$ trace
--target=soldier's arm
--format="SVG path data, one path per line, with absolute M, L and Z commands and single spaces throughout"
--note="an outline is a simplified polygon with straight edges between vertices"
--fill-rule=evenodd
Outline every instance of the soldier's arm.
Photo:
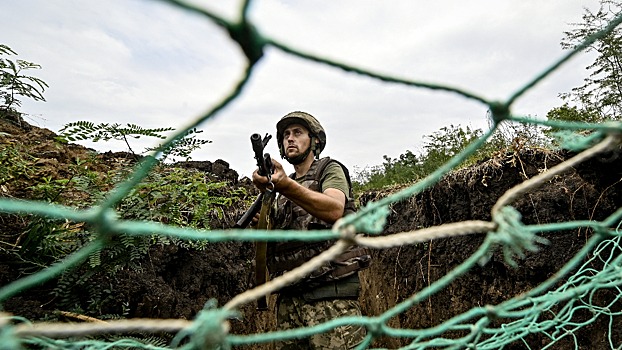
M 313 216 L 330 224 L 333 223 L 343 216 L 346 200 L 345 194 L 340 190 L 333 188 L 328 188 L 321 192 L 317 192 L 309 189 L 301 185 L 286 175 L 281 164 L 273 160 L 275 171 L 271 178 L 276 191 L 280 193 L 297 204 Z M 266 178 L 253 174 L 253 181 L 258 188 L 264 190 L 267 182 Z
M 330 224 L 332 224 L 343 216 L 346 198 L 343 192 L 337 189 L 329 188 L 322 192 L 317 192 L 309 189 L 288 178 L 287 183 L 283 185 L 279 192 L 300 206 L 306 211 L 313 216 Z

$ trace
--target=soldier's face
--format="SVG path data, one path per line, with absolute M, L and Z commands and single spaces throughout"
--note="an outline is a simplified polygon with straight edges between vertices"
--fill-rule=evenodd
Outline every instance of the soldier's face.
M 291 124 L 284 130 L 283 135 L 283 147 L 285 151 L 285 155 L 289 158 L 293 158 L 303 153 L 307 150 L 310 145 L 311 139 L 308 130 L 303 126 L 299 124 Z

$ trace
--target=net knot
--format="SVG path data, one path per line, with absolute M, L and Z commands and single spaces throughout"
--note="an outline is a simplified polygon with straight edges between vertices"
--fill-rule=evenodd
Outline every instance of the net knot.
M 118 222 L 118 214 L 114 209 L 110 208 L 103 208 L 97 213 L 96 221 L 97 219 L 96 227 L 100 237 L 107 239 L 113 236 L 116 232 L 116 228 L 115 226 Z
M 366 325 L 368 332 L 374 336 L 375 337 L 379 337 L 384 335 L 383 330 L 383 323 L 380 319 L 376 319 Z
M 491 102 L 489 105 L 492 120 L 495 124 L 499 124 L 500 122 L 509 118 L 510 114 L 510 109 L 508 104 L 506 103 L 500 102 L 496 101 L 498 102 Z
M 490 320 L 496 320 L 499 316 L 495 306 L 488 304 L 484 307 L 486 313 L 486 317 Z
M 183 340 L 188 338 L 192 349 L 208 350 L 209 349 L 228 349 L 231 347 L 226 344 L 226 340 L 230 327 L 228 319 L 239 316 L 237 312 L 225 309 L 216 309 L 217 301 L 214 299 L 209 299 L 203 310 L 199 312 L 195 320 L 192 325 L 181 331 L 176 335 L 173 343 L 175 348 Z
M 522 259 L 525 257 L 524 250 L 535 252 L 539 249 L 536 243 L 549 244 L 548 240 L 537 236 L 525 228 L 521 221 L 521 214 L 517 210 L 510 206 L 506 206 L 493 215 L 493 221 L 497 224 L 497 228 L 496 232 L 491 232 L 493 241 L 503 246 L 504 261 L 514 268 L 518 266 L 512 257 L 517 256 Z
M 351 224 L 346 225 L 342 225 L 339 221 L 334 225 L 333 230 L 334 232 L 338 232 L 340 235 L 340 239 L 350 244 L 356 244 L 356 230 L 355 226 Z
M 356 232 L 363 232 L 367 233 L 376 234 L 382 233 L 386 224 L 388 215 L 391 213 L 387 205 L 377 205 L 374 207 L 370 207 L 370 205 L 374 205 L 374 203 L 370 203 L 366 209 L 365 213 L 356 216 L 355 220 L 351 223 L 354 227 Z
M 249 22 L 245 20 L 227 27 L 228 31 L 231 38 L 238 43 L 251 65 L 255 64 L 257 62 L 262 58 L 265 41 L 254 26 Z

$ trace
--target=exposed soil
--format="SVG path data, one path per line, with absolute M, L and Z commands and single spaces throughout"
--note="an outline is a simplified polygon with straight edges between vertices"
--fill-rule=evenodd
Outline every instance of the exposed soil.
M 497 251 L 485 265 L 476 267 L 424 302 L 410 309 L 395 320 L 393 326 L 407 328 L 426 328 L 435 326 L 474 307 L 497 304 L 532 289 L 553 275 L 581 249 L 592 232 L 584 229 L 542 234 L 551 243 L 540 247 L 539 252 L 527 252 L 523 259 L 518 260 L 519 268 L 513 268 L 506 263 L 501 252 Z M 407 231 L 417 228 L 467 220 L 491 220 L 491 207 L 506 190 L 538 174 L 540 170 L 551 167 L 573 155 L 565 152 L 553 153 L 532 150 L 526 150 L 518 153 L 506 155 L 506 159 L 487 162 L 474 167 L 456 172 L 445 178 L 432 188 L 409 200 L 394 205 L 385 234 Z M 512 205 L 522 213 L 522 222 L 526 224 L 554 223 L 575 220 L 601 220 L 613 213 L 622 203 L 621 160 L 618 153 L 609 153 L 555 178 L 538 189 L 520 198 Z M 376 252 L 374 265 L 365 275 L 367 284 L 362 302 L 370 314 L 379 313 L 414 294 L 445 275 L 475 252 L 484 240 L 483 234 L 454 238 L 438 239 L 425 244 L 404 246 Z M 607 334 L 609 318 L 604 318 L 576 333 L 580 349 L 609 349 Z M 549 342 L 540 335 L 527 337 L 531 348 L 539 348 Z M 620 317 L 614 319 L 615 344 L 621 344 Z M 572 341 L 568 339 L 555 345 L 555 349 L 575 348 Z M 595 303 L 602 306 L 611 296 L 604 292 Z M 525 349 L 525 344 L 517 342 L 504 349 Z M 362 201 L 377 199 L 378 194 L 368 193 L 363 196 Z M 394 339 L 386 341 L 391 348 L 401 344 Z
M 92 276 L 92 285 L 107 290 L 110 294 L 100 306 L 101 315 L 123 315 L 130 318 L 193 318 L 209 299 L 217 299 L 220 306 L 236 295 L 252 287 L 253 243 L 210 243 L 206 250 L 198 251 L 173 245 L 152 246 L 141 270 L 128 269 L 117 272 L 114 278 L 104 274 Z M 452 173 L 431 188 L 412 198 L 392 205 L 384 235 L 465 220 L 491 220 L 491 207 L 506 190 L 572 156 L 570 152 L 557 152 L 524 149 L 511 152 L 475 166 Z M 478 265 L 437 293 L 389 322 L 392 327 L 415 329 L 429 328 L 478 306 L 497 304 L 532 289 L 553 275 L 582 247 L 593 232 L 582 229 L 542 234 L 551 243 L 516 260 L 519 267 L 513 268 L 505 262 L 501 251 L 496 251 L 485 265 Z M 364 291 L 360 299 L 365 315 L 379 315 L 444 276 L 474 253 L 484 240 L 484 234 L 434 240 L 426 243 L 373 251 L 374 263 L 361 274 Z M 527 224 L 563 222 L 573 220 L 602 220 L 622 206 L 622 157 L 619 149 L 590 160 L 548 182 L 538 189 L 522 196 L 512 204 L 522 215 L 522 222 Z M 77 159 L 96 157 L 101 162 L 89 163 L 93 170 L 104 172 L 138 160 L 131 154 L 109 152 L 100 154 L 79 145 L 58 145 L 53 132 L 23 123 L 0 121 L 0 150 L 8 145 L 23 144 L 35 158 L 35 177 L 63 178 Z M 49 294 L 55 283 L 50 283 L 24 292 L 4 302 L 5 311 L 34 320 L 53 317 L 59 309 L 59 299 Z M 211 178 L 230 182 L 231 188 L 246 187 L 252 197 L 256 195 L 247 179 L 237 181 L 238 175 L 224 160 L 213 162 L 187 162 L 177 166 L 200 170 Z M 247 334 L 272 330 L 273 312 L 257 312 L 252 304 L 241 309 L 244 318 L 232 321 L 232 333 Z M 579 349 L 608 349 L 609 318 L 602 317 L 575 333 Z M 0 222 L 0 240 L 13 243 L 22 235 L 26 218 L 3 215 Z M 30 198 L 33 178 L 25 178 L 21 181 L 4 184 L 0 193 L 4 197 Z M 17 275 L 16 261 L 10 261 L 4 248 L 0 253 L 0 286 L 24 276 Z M 407 339 L 382 337 L 376 340 L 375 347 L 396 348 L 408 344 Z M 213 227 L 230 228 L 245 208 L 213 221 Z M 366 193 L 358 199 L 362 204 L 379 199 L 398 189 Z M 533 349 L 549 344 L 545 335 L 528 335 L 525 340 Z M 616 316 L 612 327 L 614 344 L 622 344 L 622 321 Z M 556 349 L 574 348 L 573 338 L 567 338 L 551 348 Z M 612 297 L 607 291 L 595 296 L 594 303 L 601 305 Z M 504 349 L 526 349 L 525 343 L 517 341 Z M 614 311 L 620 311 L 620 305 L 613 305 Z M 579 311 L 577 319 L 587 317 Z

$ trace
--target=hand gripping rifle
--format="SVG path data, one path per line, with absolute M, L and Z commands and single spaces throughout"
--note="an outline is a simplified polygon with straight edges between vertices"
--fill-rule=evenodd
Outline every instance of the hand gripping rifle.
M 262 140 L 261 134 L 255 133 L 250 136 L 252 146 L 258 166 L 258 174 L 268 178 L 268 185 L 265 192 L 260 194 L 251 207 L 238 221 L 234 227 L 237 228 L 245 228 L 250 222 L 257 212 L 260 212 L 259 221 L 256 228 L 262 230 L 267 230 L 271 229 L 270 212 L 275 197 L 274 186 L 271 180 L 271 175 L 273 171 L 273 165 L 269 153 L 263 153 L 264 149 L 272 135 L 266 134 Z M 267 242 L 255 242 L 255 282 L 256 286 L 263 284 L 267 282 L 268 275 L 266 262 L 267 246 Z M 267 301 L 265 297 L 261 297 L 257 302 L 257 310 L 267 310 Z

